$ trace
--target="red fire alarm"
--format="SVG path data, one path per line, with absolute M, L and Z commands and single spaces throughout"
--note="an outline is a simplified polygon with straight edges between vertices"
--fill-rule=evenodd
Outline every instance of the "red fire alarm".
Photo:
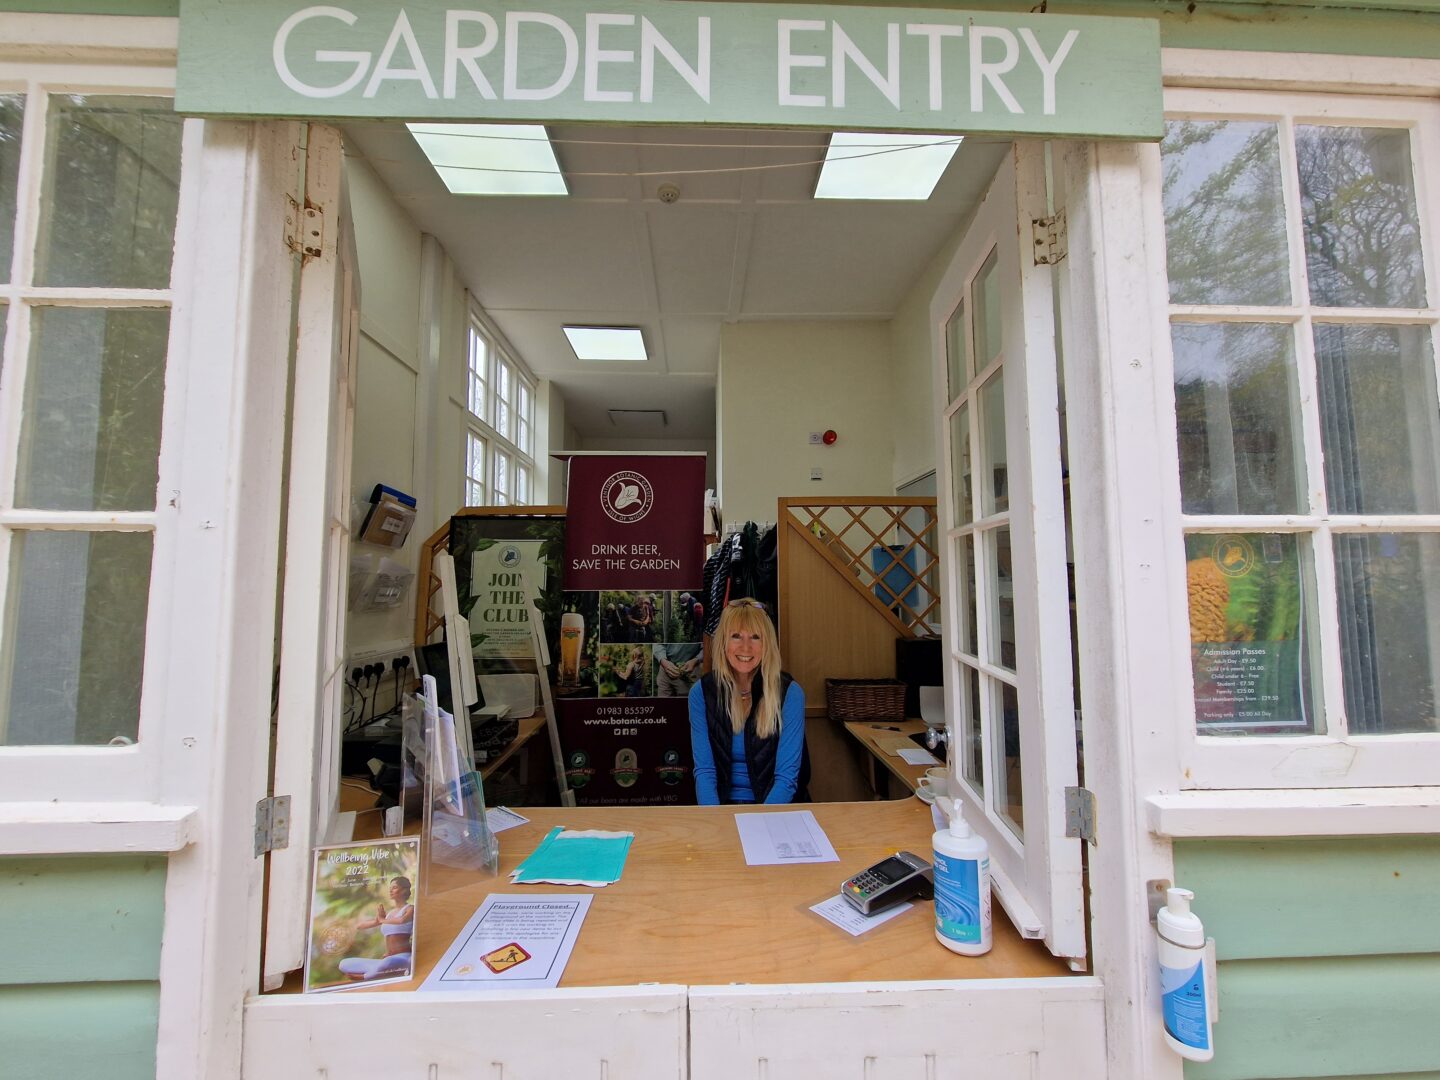
M 832 445 L 837 441 L 838 437 L 837 432 L 832 429 L 827 429 L 822 436 L 823 443 L 828 446 Z

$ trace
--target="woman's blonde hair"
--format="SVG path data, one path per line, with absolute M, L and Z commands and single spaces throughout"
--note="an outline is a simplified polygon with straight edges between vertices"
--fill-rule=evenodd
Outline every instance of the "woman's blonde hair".
M 750 706 L 740 695 L 740 688 L 729 662 L 726 645 L 732 632 L 758 633 L 761 645 L 761 657 L 758 678 L 762 695 L 755 716 L 756 734 L 763 739 L 779 733 L 781 725 L 781 657 L 774 627 L 763 606 L 749 597 L 729 602 L 722 611 L 712 644 L 712 667 L 716 680 L 719 700 L 728 701 L 733 730 L 737 733 L 743 732 Z

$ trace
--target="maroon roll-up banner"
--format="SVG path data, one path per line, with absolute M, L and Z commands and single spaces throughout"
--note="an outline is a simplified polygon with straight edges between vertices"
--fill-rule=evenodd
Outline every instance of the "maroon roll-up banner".
M 693 802 L 693 762 L 689 736 L 687 694 L 702 673 L 702 626 L 704 455 L 575 455 L 569 459 L 563 602 L 555 692 L 566 778 L 580 805 L 672 804 Z

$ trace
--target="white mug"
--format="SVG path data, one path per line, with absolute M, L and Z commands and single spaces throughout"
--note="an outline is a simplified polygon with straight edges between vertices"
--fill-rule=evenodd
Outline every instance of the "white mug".
M 916 782 L 917 792 L 923 796 L 948 795 L 948 770 L 942 766 L 936 766 L 928 769 Z

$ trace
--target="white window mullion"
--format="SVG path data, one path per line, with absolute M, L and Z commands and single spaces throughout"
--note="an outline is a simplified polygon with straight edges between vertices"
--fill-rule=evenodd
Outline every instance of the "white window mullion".
M 49 153 L 45 138 L 49 102 L 46 89 L 32 81 L 26 88 L 26 106 L 23 126 L 21 151 L 18 164 L 14 255 L 11 283 L 18 286 L 32 283 L 40 213 L 40 200 L 46 157 Z
M 0 370 L 0 450 L 0 509 L 13 507 L 20 434 L 24 409 L 25 388 L 28 375 L 30 344 L 30 307 L 22 302 L 12 305 L 8 313 L 8 330 L 4 343 L 3 366 Z M 5 594 L 0 584 L 0 598 Z M 0 580 L 5 571 L 0 567 Z
M 1314 707 L 1324 715 L 1323 731 L 1317 724 L 1315 730 L 1335 739 L 1344 738 L 1348 733 L 1348 718 L 1346 714 L 1342 668 L 1342 649 L 1339 626 L 1339 607 L 1332 535 L 1330 529 L 1321 527 L 1313 535 L 1313 561 L 1318 599 L 1317 624 L 1319 632 L 1320 656 L 1320 679 L 1323 701 L 1314 703 Z

